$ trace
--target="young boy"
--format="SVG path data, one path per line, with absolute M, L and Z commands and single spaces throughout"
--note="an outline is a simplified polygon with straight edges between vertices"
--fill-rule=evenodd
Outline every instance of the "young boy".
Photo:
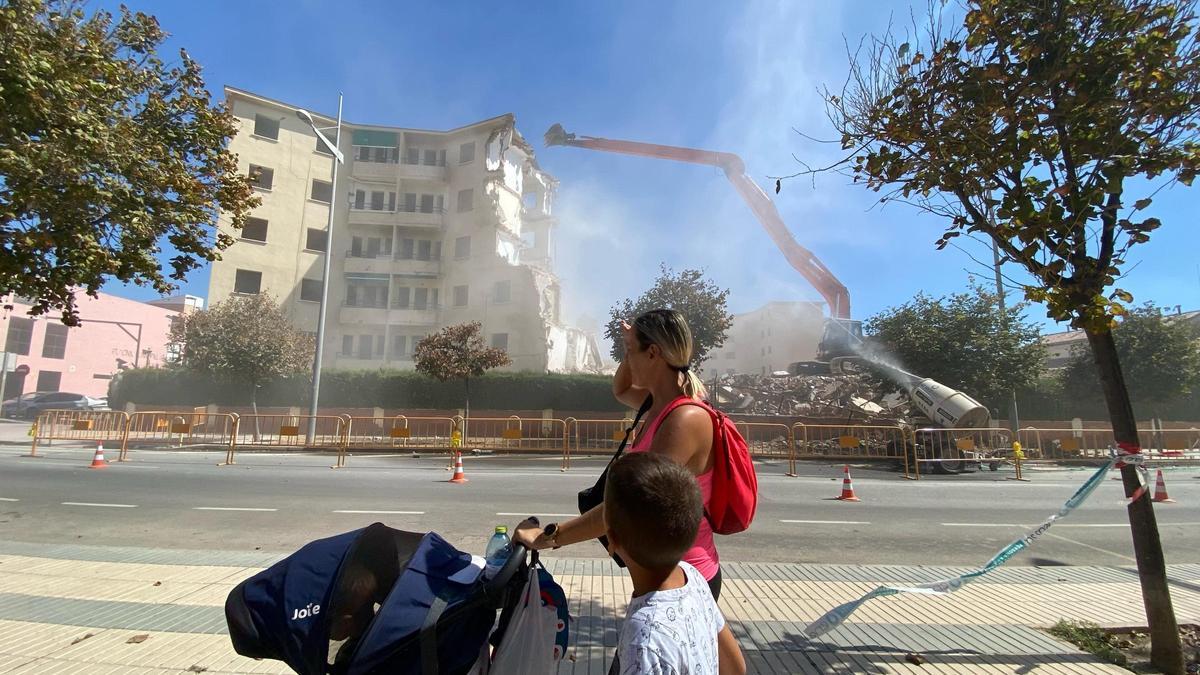
M 740 675 L 746 672 L 743 656 L 701 573 L 680 559 L 694 541 L 703 512 L 701 492 L 692 473 L 659 453 L 642 452 L 626 454 L 609 469 L 604 500 L 607 533 L 610 549 L 625 561 L 635 588 L 619 638 L 617 659 L 609 673 L 681 675 Z

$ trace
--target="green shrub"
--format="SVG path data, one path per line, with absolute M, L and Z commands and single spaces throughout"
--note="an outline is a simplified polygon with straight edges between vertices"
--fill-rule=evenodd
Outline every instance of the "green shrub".
M 1053 636 L 1068 642 L 1109 662 L 1123 667 L 1127 665 L 1127 659 L 1119 649 L 1115 638 L 1096 624 L 1085 622 L 1061 620 L 1047 631 Z
M 500 372 L 473 379 L 471 385 L 472 408 L 524 410 L 552 408 L 562 410 L 614 411 L 624 410 L 611 394 L 611 378 L 607 376 Z M 411 371 L 324 371 L 321 383 L 321 403 L 329 407 L 373 407 L 411 409 L 453 409 L 462 407 L 464 389 L 461 381 L 440 382 Z M 212 404 L 231 406 L 249 405 L 250 393 L 245 384 L 175 369 L 148 368 L 124 371 L 109 386 L 109 403 L 116 410 L 128 403 L 196 406 Z M 264 407 L 303 406 L 309 403 L 310 379 L 303 376 L 277 379 L 264 385 L 258 392 L 258 404 Z

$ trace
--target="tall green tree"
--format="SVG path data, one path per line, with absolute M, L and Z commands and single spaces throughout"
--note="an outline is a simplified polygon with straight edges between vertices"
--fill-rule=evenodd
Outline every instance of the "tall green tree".
M 1044 351 L 1041 345 L 1039 327 L 1025 318 L 1025 305 L 1008 306 L 1003 315 L 998 311 L 996 295 L 974 285 L 970 292 L 934 298 L 921 293 L 902 305 L 888 308 L 866 320 L 864 327 L 869 341 L 897 360 L 902 368 L 923 377 L 930 377 L 982 401 L 990 408 L 1001 408 L 1007 403 L 1011 391 L 1029 387 L 1036 381 L 1043 367 Z
M 929 19 L 912 40 L 888 34 L 868 41 L 851 60 L 849 79 L 841 90 L 826 91 L 827 111 L 846 155 L 832 166 L 891 200 L 903 201 L 947 219 L 939 247 L 964 234 L 992 240 L 1006 257 L 1030 276 L 1025 298 L 1044 304 L 1050 317 L 1086 331 L 1117 442 L 1136 448 L 1138 430 L 1111 330 L 1133 297 L 1115 285 L 1134 246 L 1145 243 L 1162 222 L 1146 214 L 1155 191 L 1176 181 L 1189 186 L 1200 168 L 1200 50 L 1194 0 L 963 0 L 960 26 L 935 2 L 930 5 Z M 1152 640 L 1151 661 L 1164 672 L 1183 673 L 1183 661 L 1154 513 L 1147 493 L 1129 508 L 1133 541 Z M 1141 485 L 1136 469 L 1125 465 L 1121 473 L 1128 496 Z
M 1200 332 L 1190 323 L 1173 319 L 1152 303 L 1146 303 L 1125 315 L 1113 332 L 1118 358 L 1127 374 L 1125 380 L 1133 403 L 1144 414 L 1159 415 L 1158 409 L 1171 400 L 1186 396 L 1200 387 Z M 1090 348 L 1085 347 L 1076 351 L 1061 374 L 1065 395 L 1078 400 L 1094 400 L 1102 390 Z
M 167 35 L 154 17 L 122 8 L 118 18 L 102 10 L 85 16 L 84 3 L 67 0 L 2 0 L 0 10 L 0 295 L 15 294 L 32 300 L 32 315 L 58 311 L 67 325 L 78 324 L 74 295 L 79 289 L 94 296 L 107 279 L 150 286 L 162 294 L 173 292 L 189 272 L 217 258 L 234 239 L 216 231 L 217 213 L 224 213 L 232 228 L 240 228 L 258 200 L 226 144 L 237 131 L 234 117 L 222 106 L 214 106 L 202 80 L 200 66 L 183 50 L 171 64 L 157 53 Z M 166 249 L 173 252 L 166 270 L 157 257 Z
M 180 366 L 188 370 L 209 374 L 240 383 L 250 390 L 252 408 L 257 415 L 257 391 L 260 386 L 279 377 L 307 372 L 311 369 L 315 345 L 313 337 L 295 329 L 289 318 L 274 299 L 264 294 L 233 297 L 213 305 L 210 309 L 183 315 L 172 324 L 171 340 L 181 345 Z
M 701 270 L 686 269 L 677 273 L 663 264 L 653 286 L 636 299 L 626 299 L 615 305 L 609 311 L 610 319 L 605 329 L 605 336 L 612 342 L 611 355 L 618 363 L 624 356 L 621 320 L 631 321 L 639 315 L 650 310 L 664 308 L 677 310 L 683 314 L 693 335 L 694 351 L 691 365 L 699 366 L 711 351 L 722 346 L 734 319 L 727 309 L 729 290 L 720 288 L 714 281 L 705 277 Z
M 470 379 L 483 376 L 486 371 L 512 364 L 505 350 L 487 346 L 481 334 L 482 325 L 478 322 L 469 322 L 445 327 L 436 333 L 428 335 L 418 342 L 414 349 L 415 367 L 417 371 L 441 381 L 462 380 L 464 384 L 465 404 L 465 417 L 469 419 L 470 411 Z

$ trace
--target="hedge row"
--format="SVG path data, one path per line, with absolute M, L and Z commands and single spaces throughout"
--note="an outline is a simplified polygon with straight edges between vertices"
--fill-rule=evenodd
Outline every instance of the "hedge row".
M 526 373 L 491 373 L 471 381 L 471 406 L 480 409 L 554 409 L 608 411 L 624 410 L 611 394 L 611 377 L 604 376 Z M 418 409 L 454 409 L 463 406 L 464 389 L 462 381 L 440 382 L 411 371 L 324 371 L 321 382 L 321 405 L 332 407 L 374 407 Z M 246 384 L 175 369 L 149 368 L 125 371 L 109 385 L 109 402 L 113 409 L 121 409 L 126 403 L 166 405 L 207 405 L 244 406 L 250 404 L 250 390 Z M 263 385 L 258 391 L 257 402 L 260 406 L 304 406 L 308 404 L 311 384 L 307 376 L 280 379 Z

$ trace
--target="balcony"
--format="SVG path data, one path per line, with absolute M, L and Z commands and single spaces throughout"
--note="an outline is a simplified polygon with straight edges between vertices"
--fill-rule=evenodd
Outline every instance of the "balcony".
M 368 180 L 385 180 L 394 181 L 397 177 L 399 164 L 395 163 L 390 163 L 354 160 L 351 165 L 351 175 L 357 178 Z
M 444 209 L 432 208 L 424 210 L 417 208 L 410 211 L 401 206 L 400 210 L 394 211 L 350 208 L 347 221 L 351 225 L 374 226 L 389 226 L 397 225 L 405 227 L 434 228 L 441 228 L 444 223 Z
M 405 308 L 394 304 L 388 313 L 388 324 L 393 325 L 427 326 L 434 325 L 438 322 L 439 307 L 431 304 L 421 308 L 417 308 L 413 304 Z
M 345 304 L 340 308 L 338 320 L 342 324 L 361 324 L 382 325 L 387 323 L 389 315 L 387 307 L 383 305 L 375 306 L 354 306 Z
M 434 165 L 402 163 L 400 164 L 391 166 L 399 166 L 400 178 L 444 181 L 447 177 L 447 169 L 445 165 Z
M 389 254 L 379 254 L 374 256 L 364 253 L 355 254 L 351 251 L 346 253 L 344 264 L 344 273 L 390 274 L 435 277 L 441 273 L 441 262 L 436 260 L 395 259 Z

